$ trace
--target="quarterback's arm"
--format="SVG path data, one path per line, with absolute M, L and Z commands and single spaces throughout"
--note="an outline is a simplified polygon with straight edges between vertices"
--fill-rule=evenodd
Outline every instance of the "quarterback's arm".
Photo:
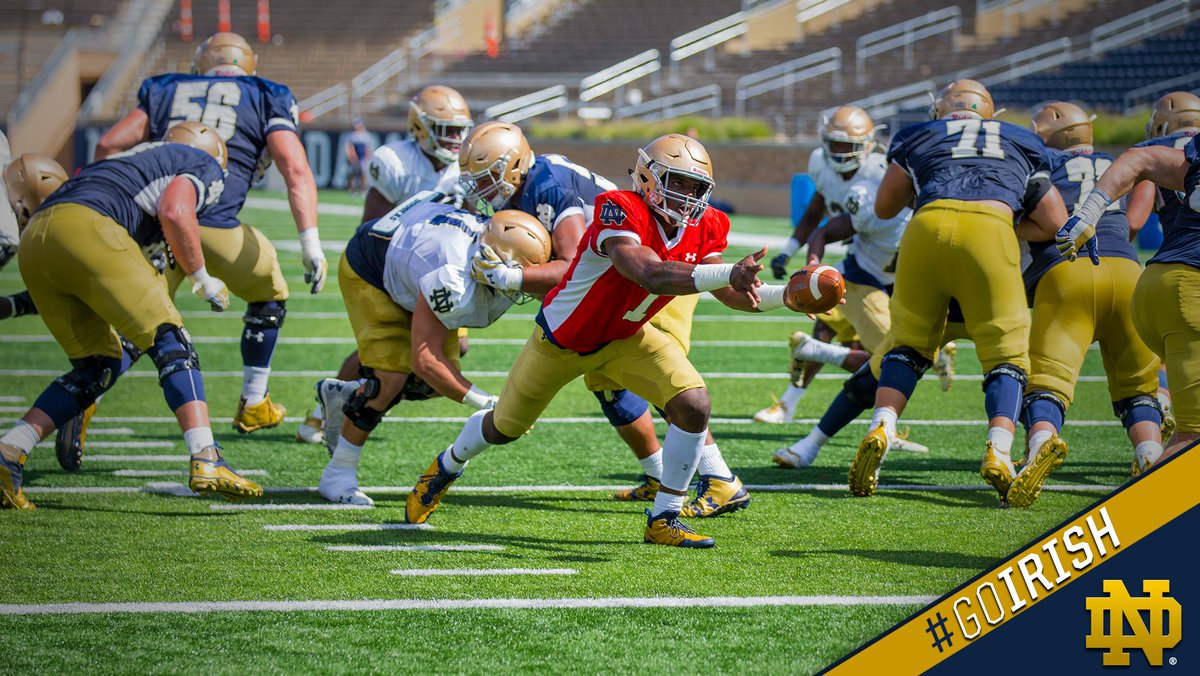
M 197 192 L 192 180 L 186 177 L 180 176 L 173 179 L 165 189 L 158 203 L 158 216 L 164 236 L 176 261 L 188 276 L 205 266 L 200 242 L 199 227 L 196 215 L 197 207 Z
M 912 179 L 904 168 L 894 162 L 889 165 L 877 191 L 874 208 L 877 216 L 882 219 L 890 219 L 895 217 L 907 206 L 911 203 L 914 196 L 914 191 Z
M 1148 180 L 1162 187 L 1172 190 L 1183 191 L 1189 164 L 1183 150 L 1159 146 L 1149 146 L 1128 149 L 1108 168 L 1097 182 L 1093 191 L 1100 191 L 1112 201 L 1119 199 L 1131 191 L 1138 182 Z
M 694 264 L 676 261 L 664 261 L 652 250 L 629 237 L 615 236 L 604 241 L 602 247 L 619 273 L 655 295 L 685 295 L 731 287 L 734 292 L 744 296 L 751 307 L 757 306 L 759 299 L 756 289 L 763 284 L 756 276 L 764 267 L 757 262 L 766 254 L 766 247 L 734 264 Z M 711 255 L 706 261 L 714 260 Z
M 747 312 L 764 312 L 784 307 L 800 312 L 797 308 L 792 307 L 789 303 L 786 292 L 786 285 L 775 285 L 765 284 L 757 288 L 759 299 L 757 303 L 751 303 L 746 294 L 739 292 L 728 286 L 711 291 L 712 295 L 726 306 L 736 310 Z M 724 264 L 724 259 L 718 255 L 705 258 L 703 264 Z
M 808 265 L 820 263 L 823 258 L 828 241 L 842 241 L 853 236 L 856 232 L 853 226 L 853 222 L 848 215 L 843 214 L 829 220 L 824 227 L 815 229 L 809 237 L 807 242 L 808 248 Z
M 138 144 L 149 140 L 149 122 L 147 113 L 138 107 L 129 112 L 126 116 L 111 127 L 99 140 L 95 149 L 95 161 L 102 160 L 113 154 L 126 150 Z
M 382 194 L 378 189 L 373 187 L 368 190 L 365 201 L 363 214 L 360 224 L 373 219 L 377 219 L 385 215 L 393 209 L 395 205 L 385 197 Z
M 456 402 L 462 402 L 472 387 L 472 383 L 466 379 L 450 359 L 446 357 L 443 350 L 449 331 L 436 316 L 423 296 L 418 296 L 412 319 L 412 348 L 414 373 L 432 387 L 440 394 Z
M 267 138 L 268 153 L 278 166 L 287 187 L 289 204 L 298 233 L 317 226 L 317 190 L 313 176 L 307 160 L 305 151 L 299 137 L 293 130 L 279 129 L 268 133 Z
M 1034 209 L 1023 217 L 1016 227 L 1016 233 L 1019 239 L 1034 242 L 1054 241 L 1057 232 L 1065 223 L 1069 216 L 1066 206 L 1058 189 L 1051 187 L 1039 201 Z
M 521 291 L 541 297 L 554 288 L 562 279 L 574 259 L 580 241 L 586 229 L 586 223 L 582 215 L 572 215 L 565 218 L 556 225 L 551 235 L 551 246 L 554 260 L 541 265 L 527 267 L 523 269 Z
M 1155 209 L 1157 194 L 1157 189 L 1152 181 L 1142 181 L 1130 192 L 1126 207 L 1126 213 L 1130 228 L 1131 239 L 1143 228 L 1150 215 Z

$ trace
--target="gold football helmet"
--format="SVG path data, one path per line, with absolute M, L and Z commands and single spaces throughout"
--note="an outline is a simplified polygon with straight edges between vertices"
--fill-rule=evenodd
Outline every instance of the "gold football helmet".
M 857 170 L 865 158 L 875 148 L 875 125 L 866 110 L 853 106 L 845 105 L 839 107 L 825 117 L 820 130 L 826 163 L 837 172 L 848 172 Z
M 467 208 L 486 215 L 504 208 L 521 187 L 534 162 L 534 154 L 519 127 L 505 122 L 491 121 L 473 128 L 463 142 L 458 161 L 461 173 L 460 178 Z
M 1182 130 L 1200 130 L 1200 97 L 1185 91 L 1170 92 L 1158 99 L 1154 105 L 1146 129 L 1148 139 L 1169 135 Z
M 1032 119 L 1032 128 L 1047 146 L 1061 150 L 1065 150 L 1081 146 L 1091 146 L 1093 142 L 1092 117 L 1077 105 L 1066 102 L 1053 102 L 1040 109 Z
M 17 158 L 5 169 L 4 179 L 10 204 L 15 214 L 19 227 L 23 228 L 28 222 L 32 214 L 42 203 L 49 196 L 68 180 L 67 172 L 54 160 L 44 155 L 28 153 Z
M 993 118 L 995 110 L 992 96 L 984 85 L 974 80 L 962 79 L 950 83 L 935 96 L 930 109 L 930 119 L 939 119 L 950 116 L 960 117 L 967 116 L 985 119 Z
M 217 160 L 223 170 L 227 168 L 227 148 L 225 142 L 215 130 L 210 127 L 199 122 L 185 121 L 172 126 L 163 137 L 163 142 L 180 144 L 203 150 Z
M 551 253 L 551 240 L 548 232 L 538 219 L 520 210 L 509 209 L 496 212 L 488 222 L 480 237 L 480 243 L 489 246 L 504 259 L 512 261 L 522 266 L 539 265 L 549 261 Z
M 692 226 L 698 224 L 706 209 L 715 184 L 712 162 L 705 148 L 696 140 L 682 134 L 670 134 L 660 137 L 638 151 L 639 158 L 632 174 L 634 191 L 639 193 L 650 208 L 673 225 Z
M 211 76 L 251 76 L 256 74 L 257 58 L 249 43 L 239 34 L 230 32 L 218 32 L 203 41 L 197 48 L 194 54 L 191 66 L 191 74 Z
M 408 128 L 411 135 L 417 142 L 422 151 L 446 165 L 457 162 L 464 137 L 474 125 L 467 103 L 460 93 L 450 87 L 431 85 L 420 90 L 409 103 Z

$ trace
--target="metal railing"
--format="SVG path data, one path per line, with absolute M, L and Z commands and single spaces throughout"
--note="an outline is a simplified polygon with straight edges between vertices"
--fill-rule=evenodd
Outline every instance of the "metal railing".
M 630 106 L 618 107 L 613 115 L 614 119 L 637 117 L 645 121 L 665 120 L 704 111 L 712 111 L 714 116 L 719 114 L 722 102 L 720 86 L 713 84 L 678 93 Z
M 590 101 L 604 94 L 624 86 L 650 74 L 657 73 L 661 68 L 659 50 L 651 49 L 584 78 L 580 82 L 579 99 L 584 102 Z M 653 89 L 657 89 L 656 82 Z
M 1123 96 L 1123 102 L 1124 114 L 1128 115 L 1133 113 L 1138 106 L 1144 103 L 1149 103 L 1161 95 L 1173 91 L 1183 90 L 1194 91 L 1200 88 L 1196 83 L 1200 83 L 1200 71 L 1190 73 L 1160 81 L 1128 91 Z
M 979 80 L 987 80 L 988 84 L 994 85 L 1020 78 L 1028 74 L 1059 66 L 1072 60 L 1074 42 L 1069 38 L 1063 37 L 1023 50 L 1014 54 L 957 72 L 951 79 L 969 78 Z
M 938 85 L 932 80 L 924 80 L 919 82 L 898 87 L 851 103 L 852 105 L 866 110 L 871 117 L 878 121 L 896 114 L 899 110 L 909 108 L 921 102 L 929 102 L 929 95 Z
M 110 116 L 114 111 L 106 110 L 116 97 L 123 96 L 130 78 L 140 64 L 144 64 L 149 53 L 157 40 L 167 16 L 174 4 L 173 0 L 132 0 L 119 23 L 120 35 L 114 36 L 121 41 L 117 55 L 82 104 L 78 119 L 85 120 Z
M 436 25 L 418 34 L 410 39 L 408 43 L 409 52 L 408 59 L 412 80 L 420 80 L 420 63 L 423 58 L 438 51 L 443 47 L 461 38 L 463 34 L 463 27 L 460 19 L 454 18 L 453 20 L 444 22 L 440 30 Z M 438 69 L 436 64 L 434 70 Z
M 1188 22 L 1191 18 L 1189 0 L 1167 0 L 1103 25 L 1091 31 L 1090 54 L 1093 56 L 1140 39 L 1144 36 L 1162 31 Z
M 400 47 L 378 61 L 351 80 L 351 110 L 353 115 L 359 115 L 362 111 L 362 102 L 365 97 L 407 70 L 408 61 L 407 48 Z M 386 105 L 386 91 L 379 98 L 378 105 L 373 109 L 378 110 Z
M 564 112 L 569 103 L 567 95 L 567 87 L 563 85 L 557 85 L 491 106 L 484 111 L 485 117 L 510 123 L 516 122 L 557 110 Z
M 841 86 L 842 51 L 838 48 L 833 47 L 770 67 L 744 76 L 737 80 L 735 96 L 737 116 L 744 114 L 746 100 L 777 89 L 786 88 L 786 100 L 790 105 L 795 84 L 829 73 L 833 75 L 833 93 L 840 94 Z
M 70 29 L 58 43 L 29 85 L 22 89 L 8 115 L 7 124 L 11 131 L 22 120 L 39 94 L 51 80 L 67 59 L 74 58 L 76 52 L 85 38 L 85 32 L 81 29 Z
M 942 33 L 951 32 L 957 37 L 962 26 L 962 10 L 956 6 L 950 6 L 903 22 L 899 24 L 863 35 L 856 40 L 856 82 L 861 85 L 865 83 L 865 67 L 867 59 L 903 47 L 905 67 L 911 69 L 913 65 L 913 44 L 919 41 Z
M 809 21 L 837 8 L 848 4 L 853 0 L 797 0 L 796 5 L 796 13 L 795 18 L 802 38 L 804 34 L 804 24 Z
M 705 71 L 711 71 L 715 69 L 714 47 L 746 33 L 748 29 L 744 12 L 739 12 L 674 38 L 670 43 L 670 79 L 673 84 L 678 81 L 677 62 L 699 53 L 705 53 Z
M 976 16 L 989 12 L 1012 2 L 1014 0 L 976 0 Z
M 310 120 L 347 105 L 350 99 L 349 88 L 345 83 L 338 83 L 310 97 L 298 102 L 298 107 Z
M 1048 5 L 1051 7 L 1051 22 L 1057 24 L 1060 18 L 1059 9 L 1059 4 L 1057 0 L 1019 0 L 1006 5 L 1003 11 L 1003 32 L 1006 36 L 1011 34 L 1011 25 L 1012 17 L 1022 14 L 1033 12 Z

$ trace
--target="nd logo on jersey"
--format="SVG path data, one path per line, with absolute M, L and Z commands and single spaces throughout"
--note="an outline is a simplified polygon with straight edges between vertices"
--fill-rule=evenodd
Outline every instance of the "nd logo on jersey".
M 598 217 L 602 225 L 617 226 L 623 224 L 627 217 L 623 209 L 615 203 L 610 201 L 606 201 L 601 206 L 600 213 Z
M 1091 615 L 1091 630 L 1084 645 L 1089 649 L 1106 649 L 1103 659 L 1104 666 L 1129 666 L 1130 658 L 1127 649 L 1140 649 L 1151 666 L 1163 666 L 1163 650 L 1173 648 L 1181 641 L 1181 607 L 1177 600 L 1169 596 L 1170 584 L 1169 580 L 1143 580 L 1142 589 L 1146 596 L 1131 597 L 1122 580 L 1104 580 L 1103 589 L 1107 596 L 1086 598 L 1086 607 Z M 1133 634 L 1124 633 L 1126 623 Z M 1109 619 L 1105 627 L 1105 616 Z

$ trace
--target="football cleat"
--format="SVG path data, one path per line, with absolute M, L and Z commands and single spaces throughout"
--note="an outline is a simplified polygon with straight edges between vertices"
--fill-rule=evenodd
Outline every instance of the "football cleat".
M 796 469 L 804 468 L 810 466 L 815 459 L 815 455 L 810 457 L 804 454 L 793 451 L 791 447 L 784 447 L 775 451 L 772 456 L 772 461 L 777 465 L 783 468 Z
M 757 412 L 753 417 L 754 422 L 758 422 L 774 424 L 782 424 L 790 421 L 792 417 L 782 402 L 776 401 L 774 404 Z
M 644 533 L 644 543 L 691 548 L 710 548 L 714 546 L 714 540 L 710 537 L 699 535 L 692 529 L 679 520 L 679 514 L 675 512 L 665 512 L 652 516 L 650 510 L 646 510 L 647 522 Z
M 315 384 L 317 401 L 321 404 L 325 416 L 322 428 L 325 445 L 331 456 L 338 442 L 345 417 L 344 406 L 357 389 L 357 381 L 343 381 L 336 378 L 324 378 Z
M 61 467 L 68 472 L 76 472 L 80 467 L 85 449 L 87 429 L 98 405 L 94 402 L 59 428 L 56 434 L 55 446 L 57 459 Z
M 312 415 L 311 409 L 306 415 L 304 422 L 298 428 L 295 436 L 296 442 L 311 444 L 319 444 L 324 443 L 323 420 Z
M 454 473 L 444 472 L 441 467 L 439 457 L 434 458 L 433 462 L 418 479 L 417 483 L 407 497 L 405 512 L 406 522 L 415 524 L 424 523 L 432 512 L 436 510 L 451 484 L 462 475 L 462 472 Z
M 789 353 L 790 357 L 789 370 L 790 383 L 799 384 L 802 379 L 804 370 L 807 362 L 796 355 L 798 351 L 804 343 L 812 339 L 808 334 L 802 331 L 796 331 L 789 335 Z
M 880 423 L 877 427 L 869 432 L 860 443 L 858 450 L 849 471 L 848 482 L 851 493 L 858 497 L 869 497 L 875 492 L 879 473 L 881 465 L 889 450 L 891 443 L 884 424 Z
M 1016 472 L 1011 459 L 1001 456 L 994 448 L 990 440 L 987 444 L 987 449 L 980 469 L 980 473 L 983 479 L 997 490 L 1002 503 L 1006 503 L 1009 490 Z
M 957 350 L 957 345 L 953 342 L 947 342 L 938 352 L 933 365 L 933 370 L 938 377 L 942 391 L 949 391 L 952 387 L 955 374 L 955 358 Z
M 268 394 L 261 402 L 249 406 L 244 398 L 240 399 L 238 409 L 232 423 L 235 430 L 242 434 L 247 434 L 262 429 L 274 428 L 284 421 L 286 410 L 284 406 L 272 402 Z
M 0 444 L 0 509 L 11 508 L 21 510 L 30 510 L 35 509 L 35 505 L 27 499 L 23 491 L 23 467 L 28 455 L 15 446 L 7 444 Z
M 258 484 L 237 474 L 225 461 L 220 452 L 220 447 L 214 444 L 191 456 L 189 486 L 192 491 L 201 494 L 218 494 L 229 500 L 263 496 L 263 490 Z M 207 455 L 212 457 L 201 457 Z
M 375 505 L 373 500 L 359 489 L 356 471 L 352 469 L 337 468 L 327 464 L 319 483 L 318 491 L 321 496 L 333 503 L 371 506 Z
M 652 501 L 655 497 L 661 486 L 660 480 L 654 478 L 644 474 L 640 478 L 641 483 L 634 487 L 620 491 L 613 495 L 613 499 L 621 501 Z
M 746 508 L 750 503 L 750 498 L 740 479 L 735 476 L 726 478 L 701 475 L 696 497 L 682 508 L 680 515 L 686 517 L 709 518 Z
M 929 450 L 927 446 L 908 440 L 909 432 L 907 428 L 903 431 L 897 433 L 897 437 L 891 442 L 891 450 L 918 453 L 928 453 Z
M 1171 402 L 1170 398 L 1160 393 L 1158 397 L 1162 413 L 1161 434 L 1162 444 L 1166 446 L 1176 430 L 1176 420 L 1172 410 Z
M 1006 498 L 1010 505 L 1020 508 L 1030 507 L 1039 497 L 1046 479 L 1057 467 L 1061 466 L 1067 454 L 1067 444 L 1059 437 L 1055 435 L 1040 445 L 1035 455 L 1025 463 L 1020 472 L 1016 474 L 1007 490 Z
M 1153 466 L 1153 462 L 1147 457 L 1135 455 L 1131 468 L 1131 477 L 1136 478 L 1148 471 Z

